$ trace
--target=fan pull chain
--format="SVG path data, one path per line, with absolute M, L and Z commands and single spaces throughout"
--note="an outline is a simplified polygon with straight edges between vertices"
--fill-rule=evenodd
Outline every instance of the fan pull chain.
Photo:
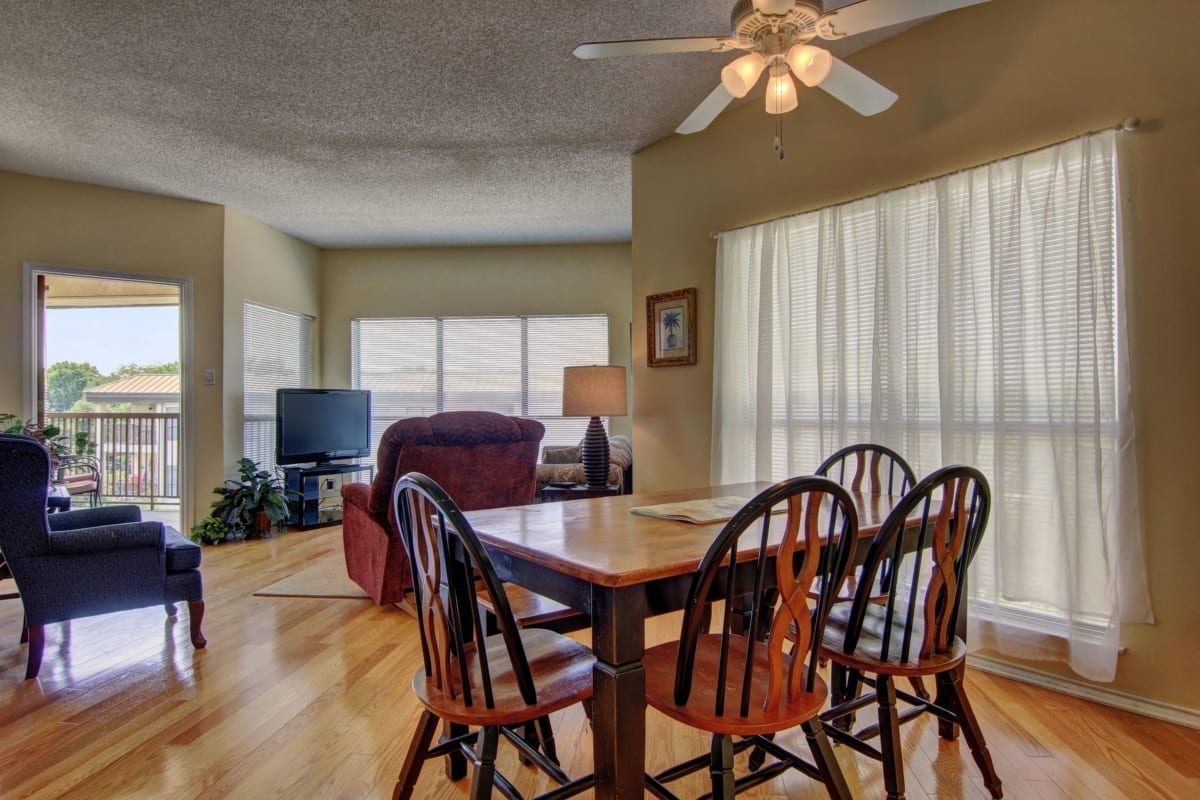
M 784 160 L 785 155 L 783 147 L 783 115 L 776 116 L 776 135 L 775 133 L 773 148 L 777 154 L 780 161 Z

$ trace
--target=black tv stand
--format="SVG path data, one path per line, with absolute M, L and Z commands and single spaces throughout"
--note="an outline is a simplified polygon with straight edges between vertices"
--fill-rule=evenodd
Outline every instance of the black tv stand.
M 345 476 L 367 471 L 369 482 L 374 476 L 374 466 L 354 463 L 340 463 L 324 462 L 309 466 L 295 466 L 283 467 L 289 507 L 288 525 L 301 529 L 340 524 L 343 516 L 341 493 L 341 486 L 348 481 Z

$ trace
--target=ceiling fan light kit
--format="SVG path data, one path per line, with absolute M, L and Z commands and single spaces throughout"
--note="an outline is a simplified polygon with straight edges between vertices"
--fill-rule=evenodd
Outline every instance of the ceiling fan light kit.
M 822 83 L 829 74 L 833 64 L 832 54 L 822 48 L 805 44 L 798 44 L 791 47 L 788 51 L 786 58 L 788 64 L 797 77 L 808 87 L 815 87 Z
M 762 55 L 756 52 L 751 52 L 735 60 L 722 69 L 721 76 L 722 86 L 735 98 L 743 98 L 757 82 L 766 66 L 766 62 Z
M 771 76 L 768 81 L 765 102 L 767 114 L 783 114 L 795 109 L 798 105 L 798 100 L 795 84 L 785 64 L 773 64 L 771 68 Z
M 670 53 L 747 51 L 722 69 L 720 83 L 675 131 L 684 135 L 705 129 L 735 98 L 745 97 L 767 70 L 766 111 L 771 114 L 783 114 L 799 106 L 792 72 L 807 87 L 818 87 L 865 117 L 888 109 L 899 98 L 895 93 L 810 41 L 816 38 L 831 41 L 989 1 L 985 0 L 866 0 L 824 13 L 817 7 L 800 0 L 737 0 L 731 14 L 731 35 L 722 37 L 692 37 L 583 43 L 575 48 L 574 54 L 581 59 Z

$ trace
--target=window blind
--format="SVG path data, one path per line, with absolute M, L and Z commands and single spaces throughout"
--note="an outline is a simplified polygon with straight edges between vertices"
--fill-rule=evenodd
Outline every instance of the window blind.
M 1121 291 L 1117 157 L 1113 132 L 1105 132 L 863 199 L 722 234 L 717 265 L 714 385 L 713 481 L 721 483 L 805 474 L 836 448 L 855 442 L 879 442 L 900 451 L 920 475 L 946 463 L 972 463 L 987 474 L 995 500 L 988 532 L 971 568 L 972 614 L 989 616 L 995 647 L 1026 658 L 1063 658 L 1089 679 L 1112 680 L 1120 622 L 1151 619 L 1136 511 L 1137 488 Z M 1069 642 L 1065 656 L 1043 641 L 1048 631 Z
M 275 393 L 277 388 L 306 388 L 312 385 L 313 317 L 246 301 L 243 306 L 243 454 L 268 470 L 274 470 L 275 430 Z
M 561 417 L 563 366 L 609 363 L 607 315 L 591 315 L 358 319 L 352 322 L 352 386 L 372 391 L 372 452 L 387 426 L 401 418 L 455 410 L 484 410 L 536 419 L 547 426 L 543 446 L 572 446 L 582 439 L 588 419 Z

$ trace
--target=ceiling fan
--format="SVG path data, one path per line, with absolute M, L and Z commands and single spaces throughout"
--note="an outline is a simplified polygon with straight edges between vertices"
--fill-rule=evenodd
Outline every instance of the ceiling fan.
M 820 47 L 810 44 L 814 37 L 830 41 L 980 3 L 988 0 L 867 0 L 825 13 L 813 5 L 797 0 L 737 0 L 731 13 L 731 36 L 671 38 L 582 43 L 572 51 L 580 59 L 708 51 L 713 52 L 748 51 L 721 69 L 721 82 L 675 130 L 683 135 L 705 129 L 733 99 L 746 96 L 765 70 L 769 76 L 766 93 L 766 111 L 772 114 L 783 114 L 797 107 L 798 102 L 793 73 L 808 87 L 817 86 L 866 117 L 883 111 L 894 103 L 898 95 Z

